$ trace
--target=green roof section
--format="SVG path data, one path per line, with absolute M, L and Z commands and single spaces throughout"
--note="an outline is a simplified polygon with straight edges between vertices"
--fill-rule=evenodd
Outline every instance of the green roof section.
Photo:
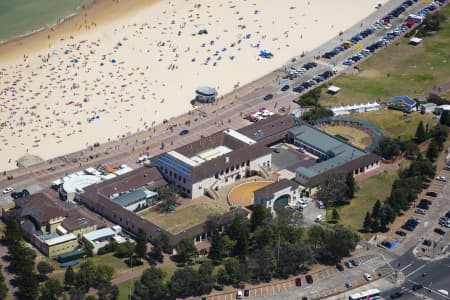
M 354 146 L 344 142 L 314 127 L 304 124 L 288 130 L 289 134 L 306 145 L 323 153 L 327 158 L 308 168 L 302 167 L 297 168 L 296 171 L 306 177 L 311 178 L 353 160 L 366 155 L 366 153 L 360 149 Z

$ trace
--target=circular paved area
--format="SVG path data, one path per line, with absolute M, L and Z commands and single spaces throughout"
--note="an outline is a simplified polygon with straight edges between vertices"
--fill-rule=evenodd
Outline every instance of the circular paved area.
M 272 181 L 256 181 L 252 182 L 249 182 L 241 184 L 233 188 L 230 192 L 228 196 L 229 201 L 231 205 L 242 206 L 249 206 L 253 204 L 254 192 L 255 191 L 268 185 L 274 182 Z

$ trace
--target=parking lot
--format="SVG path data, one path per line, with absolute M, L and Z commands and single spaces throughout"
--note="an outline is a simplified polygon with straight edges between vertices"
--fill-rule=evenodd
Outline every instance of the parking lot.
M 283 87 L 290 86 L 293 92 L 302 93 L 330 78 L 339 72 L 370 56 L 373 53 L 391 43 L 406 33 L 416 24 L 420 22 L 423 18 L 441 5 L 443 1 L 438 1 L 434 4 L 431 2 L 427 4 L 421 1 L 415 0 L 406 0 L 397 5 L 392 7 L 390 13 L 386 14 L 375 14 L 379 18 L 372 24 L 367 24 L 361 23 L 361 27 L 359 31 L 350 30 L 349 32 L 343 33 L 340 37 L 341 44 L 322 53 L 318 53 L 302 64 L 297 64 L 293 63 L 286 67 Z M 425 5 L 428 7 L 424 10 Z M 285 82 L 289 79 L 289 83 Z
M 380 255 L 374 252 L 370 252 L 353 258 L 358 262 L 358 266 L 350 269 L 345 267 L 341 273 L 335 266 L 326 267 L 311 274 L 313 281 L 312 285 L 306 282 L 306 274 L 287 280 L 273 281 L 275 282 L 262 286 L 255 287 L 248 284 L 242 291 L 247 290 L 249 298 L 264 299 L 272 299 L 275 297 L 278 299 L 299 299 L 303 296 L 307 296 L 315 298 L 340 292 L 347 290 L 345 284 L 350 282 L 354 288 L 368 282 L 364 277 L 366 273 L 371 274 L 374 279 L 379 275 L 383 276 L 392 269 L 386 268 L 384 258 Z M 208 300 L 229 300 L 236 299 L 237 289 L 235 290 L 207 297 Z M 301 282 L 301 287 L 295 284 L 298 277 Z
M 442 254 L 446 250 L 450 240 L 450 229 L 440 223 L 439 219 L 445 216 L 450 210 L 450 183 L 441 181 L 435 179 L 429 182 L 429 187 L 422 192 L 413 204 L 411 208 L 401 217 L 399 217 L 391 227 L 391 231 L 386 234 L 387 239 L 398 240 L 400 243 L 390 251 L 400 254 L 411 248 L 416 247 L 416 255 L 421 256 L 435 257 Z M 419 222 L 411 231 L 407 230 L 404 226 L 410 218 L 416 218 Z M 421 214 L 417 213 L 417 209 L 421 201 L 429 201 L 428 209 L 425 209 L 425 214 Z M 450 179 L 450 171 L 445 170 L 441 167 L 437 171 L 436 176 L 443 176 Z M 423 244 L 423 240 L 429 240 L 433 243 L 428 246 Z M 433 197 L 426 194 L 433 191 L 437 196 Z M 399 235 L 400 231 L 404 234 Z

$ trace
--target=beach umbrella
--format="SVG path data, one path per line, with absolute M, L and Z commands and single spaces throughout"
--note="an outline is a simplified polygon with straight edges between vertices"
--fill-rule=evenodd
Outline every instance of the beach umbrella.
M 100 117 L 101 116 L 97 115 L 96 114 L 95 119 L 99 119 Z
M 78 59 L 72 59 L 71 62 L 74 63 L 78 63 L 79 62 Z
M 111 59 L 111 63 L 114 63 L 112 64 L 116 63 L 116 59 Z
M 101 64 L 100 62 L 100 66 L 104 66 L 104 65 L 103 61 Z

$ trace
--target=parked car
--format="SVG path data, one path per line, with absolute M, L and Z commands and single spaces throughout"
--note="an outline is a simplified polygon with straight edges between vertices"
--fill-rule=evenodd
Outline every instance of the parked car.
M 189 130 L 185 129 L 181 131 L 180 131 L 179 135 L 182 135 L 180 136 L 185 135 L 189 133 Z
M 351 259 L 350 262 L 355 266 L 359 266 L 360 264 L 357 260 L 353 259 Z
M 249 289 L 245 289 L 244 292 L 244 297 L 249 297 Z
M 368 273 L 365 273 L 364 276 L 365 280 L 370 281 L 372 280 L 372 276 Z
M 3 194 L 7 194 L 13 191 L 14 189 L 12 187 L 8 187 L 3 190 Z
M 431 192 L 427 192 L 426 195 L 432 197 L 436 197 L 439 195 L 435 192 L 429 191 Z
M 238 290 L 236 295 L 236 299 L 242 299 L 243 297 L 243 292 L 240 290 Z
M 389 296 L 393 299 L 399 298 L 403 296 L 404 293 L 402 292 L 396 292 L 392 294 Z
M 446 232 L 440 228 L 436 228 L 435 227 L 434 232 L 440 235 L 445 235 Z
M 341 272 L 344 271 L 344 267 L 339 263 L 336 264 L 336 269 Z
M 396 234 L 403 237 L 407 235 L 407 233 L 403 231 L 399 230 L 395 232 Z
M 423 241 L 422 244 L 429 247 L 430 246 L 433 244 L 431 240 L 426 239 L 426 240 Z
M 421 284 L 415 284 L 414 286 L 413 284 L 412 290 L 415 291 L 419 290 L 423 288 L 423 285 Z
M 308 284 L 312 284 L 313 282 L 313 277 L 310 275 L 306 275 L 305 277 L 306 281 Z
M 447 182 L 447 178 L 444 176 L 437 176 L 436 179 L 437 181 L 446 182 Z
M 301 278 L 296 278 L 295 280 L 295 284 L 297 287 L 301 287 L 302 285 Z
M 283 92 L 288 90 L 289 89 L 289 85 L 285 85 L 281 88 L 281 92 L 282 90 Z
M 352 288 L 352 283 L 348 281 L 345 283 L 345 287 L 348 288 Z
M 420 208 L 419 208 L 415 210 L 415 213 L 423 215 L 427 214 L 426 213 L 426 211 L 424 209 Z
M 273 94 L 267 94 L 263 99 L 266 101 L 271 100 L 273 98 Z
M 349 261 L 348 262 L 347 260 L 346 265 L 348 268 L 352 268 L 355 266 Z

